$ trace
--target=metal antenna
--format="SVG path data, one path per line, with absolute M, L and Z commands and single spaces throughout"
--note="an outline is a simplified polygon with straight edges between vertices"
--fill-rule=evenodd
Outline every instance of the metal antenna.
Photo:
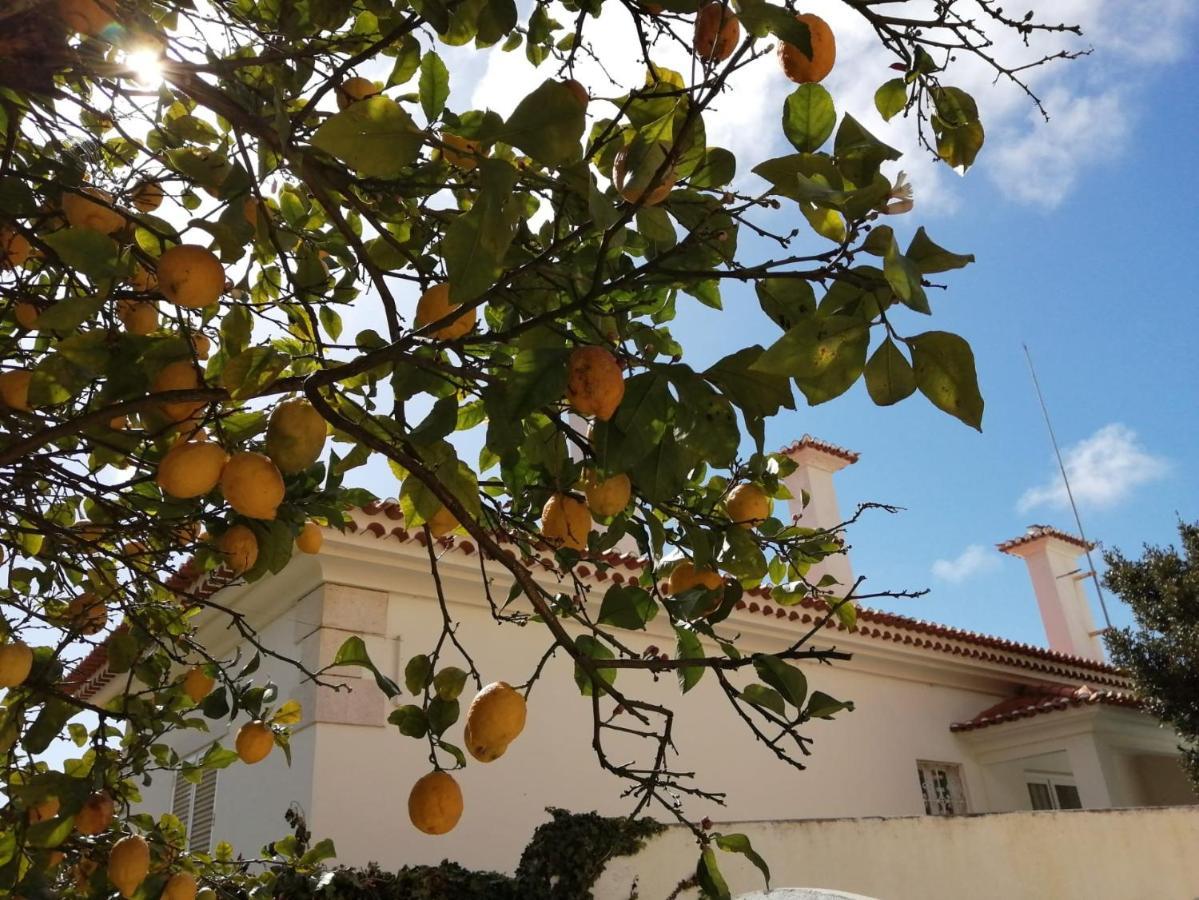
M 1091 544 L 1086 538 L 1078 508 L 1074 498 L 1062 456 L 1051 421 L 1049 412 L 1035 370 L 1032 358 L 1027 344 L 1022 342 L 1034 386 L 1060 470 L 1063 481 L 1079 534 L 1086 546 L 1086 557 L 1092 579 L 1098 596 L 1107 631 L 1112 628 L 1104 596 L 1091 553 Z

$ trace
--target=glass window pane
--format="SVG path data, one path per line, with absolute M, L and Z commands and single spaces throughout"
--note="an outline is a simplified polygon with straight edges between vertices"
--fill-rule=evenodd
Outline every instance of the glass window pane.
M 1082 809 L 1078 788 L 1072 785 L 1058 784 L 1055 787 L 1058 805 L 1058 808 L 1065 810 L 1076 809 Z
M 1029 782 L 1027 785 L 1033 810 L 1050 810 L 1054 809 L 1052 798 L 1047 784 L 1040 782 Z

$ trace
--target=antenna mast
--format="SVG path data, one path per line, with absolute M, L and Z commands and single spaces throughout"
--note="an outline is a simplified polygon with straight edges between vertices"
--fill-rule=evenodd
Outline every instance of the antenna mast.
M 1086 538 L 1078 508 L 1074 498 L 1062 456 L 1051 421 L 1049 413 L 1035 370 L 1030 351 L 1026 343 L 1022 343 L 1037 396 L 1045 421 L 1080 537 L 1087 544 L 1086 557 L 1092 579 L 1098 596 L 1107 631 L 1112 627 L 1103 592 L 1092 557 L 1090 542 Z

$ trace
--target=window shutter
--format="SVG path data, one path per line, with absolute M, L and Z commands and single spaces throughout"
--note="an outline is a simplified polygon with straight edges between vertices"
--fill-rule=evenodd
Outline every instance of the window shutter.
M 176 772 L 173 791 L 171 813 L 180 820 L 186 830 L 189 824 L 193 791 L 194 786 L 185 779 L 180 772 Z
M 215 822 L 215 806 L 218 771 L 213 769 L 204 772 L 202 779 L 195 789 L 191 820 L 189 850 L 193 852 L 209 853 Z

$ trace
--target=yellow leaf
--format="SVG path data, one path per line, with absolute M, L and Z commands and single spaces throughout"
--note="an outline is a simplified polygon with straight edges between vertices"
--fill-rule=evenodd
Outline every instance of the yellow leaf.
M 295 700 L 289 700 L 280 707 L 275 713 L 271 720 L 273 724 L 285 726 L 298 724 L 302 718 L 302 708 L 300 703 Z

